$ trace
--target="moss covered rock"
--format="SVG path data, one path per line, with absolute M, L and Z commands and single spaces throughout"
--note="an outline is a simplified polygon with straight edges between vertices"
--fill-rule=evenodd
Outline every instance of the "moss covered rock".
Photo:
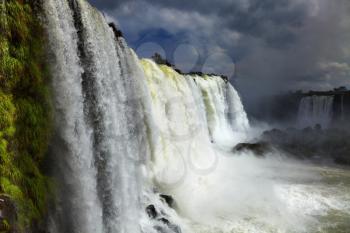
M 50 184 L 49 179 L 41 173 L 41 162 L 45 157 L 50 136 L 51 126 L 51 108 L 48 84 L 49 78 L 45 62 L 45 38 L 43 29 L 34 11 L 35 0 L 30 1 L 18 0 L 7 0 L 0 4 L 1 21 L 0 26 L 0 195 L 10 197 L 16 208 L 16 224 L 19 232 L 30 229 L 34 223 L 39 222 L 46 210 L 48 188 Z M 10 229 L 14 229 L 11 221 L 6 220 L 0 223 L 3 227 L 10 223 Z

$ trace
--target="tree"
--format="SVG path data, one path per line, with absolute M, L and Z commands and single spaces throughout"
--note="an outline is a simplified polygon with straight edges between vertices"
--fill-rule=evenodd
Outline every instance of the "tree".
M 173 67 L 173 65 L 168 61 L 162 57 L 159 53 L 155 53 L 151 58 L 158 64 L 162 65 L 166 65 L 170 67 Z

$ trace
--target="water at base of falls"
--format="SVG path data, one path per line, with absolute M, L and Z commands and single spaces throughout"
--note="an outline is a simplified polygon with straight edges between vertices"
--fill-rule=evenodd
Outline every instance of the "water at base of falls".
M 345 220 L 349 215 L 349 192 L 348 173 L 342 171 L 322 169 L 289 161 L 278 155 L 270 155 L 263 159 L 259 159 L 247 153 L 233 155 L 230 151 L 234 144 L 246 138 L 250 129 L 248 120 L 238 94 L 232 85 L 215 76 L 198 76 L 180 75 L 170 67 L 157 65 L 151 60 L 139 60 L 122 38 L 116 38 L 102 15 L 83 0 L 44 0 L 50 51 L 55 112 L 55 134 L 52 144 L 53 172 L 57 185 L 56 199 L 51 208 L 48 231 L 52 233 L 212 233 L 246 232 L 326 232 L 329 226 L 322 225 L 319 231 L 315 230 L 323 218 L 329 219 L 338 214 Z M 333 182 L 343 181 L 346 185 L 327 190 L 326 183 L 334 177 Z M 175 205 L 170 206 L 161 194 L 169 194 L 175 201 Z

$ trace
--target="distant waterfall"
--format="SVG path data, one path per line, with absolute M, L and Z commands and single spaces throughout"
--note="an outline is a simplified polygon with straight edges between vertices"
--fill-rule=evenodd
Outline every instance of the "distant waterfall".
M 58 185 L 57 199 L 51 211 L 49 233 L 158 233 L 160 228 L 168 229 L 161 232 L 178 232 L 174 227 L 156 219 L 149 219 L 145 210 L 146 206 L 151 204 L 171 222 L 179 224 L 179 219 L 174 211 L 157 199 L 158 191 L 167 190 L 182 179 L 188 168 L 203 174 L 216 162 L 214 144 L 224 144 L 234 140 L 235 133 L 244 132 L 250 127 L 241 101 L 235 89 L 219 77 L 211 76 L 202 77 L 177 74 L 172 68 L 160 66 L 149 60 L 144 60 L 140 62 L 132 50 L 128 48 L 123 38 L 117 38 L 105 20 L 103 15 L 83 0 L 44 0 L 44 5 L 50 52 L 55 113 L 55 135 L 52 148 L 55 166 L 54 175 Z
M 301 127 L 315 126 L 316 124 L 320 124 L 323 128 L 327 128 L 332 121 L 333 111 L 333 104 L 334 96 L 318 96 L 314 96 L 302 97 L 299 107 L 298 120 L 298 126 Z

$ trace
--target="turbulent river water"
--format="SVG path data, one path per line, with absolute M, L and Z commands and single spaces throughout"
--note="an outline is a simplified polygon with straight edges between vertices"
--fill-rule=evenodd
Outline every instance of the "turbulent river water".
M 234 163 L 246 167 L 237 170 L 237 174 L 233 176 L 234 180 L 222 180 L 222 184 L 229 185 L 225 182 L 238 187 L 228 187 L 212 199 L 207 205 L 214 205 L 209 209 L 212 211 L 209 218 L 203 221 L 198 221 L 194 226 L 194 232 L 230 232 L 234 233 L 257 232 L 262 233 L 269 232 L 273 233 L 282 232 L 295 233 L 299 232 L 318 233 L 349 232 L 350 222 L 350 171 L 345 169 L 302 164 L 284 159 L 279 160 L 275 157 L 262 161 L 256 161 L 252 158 L 236 158 Z M 203 216 L 200 210 L 197 216 Z
M 44 0 L 46 30 L 48 34 L 55 110 L 55 135 L 52 145 L 54 176 L 57 182 L 57 197 L 50 212 L 48 228 L 49 233 L 220 233 L 239 232 L 348 232 L 350 219 L 350 172 L 344 169 L 323 167 L 293 161 L 276 152 L 260 159 L 248 153 L 235 154 L 230 151 L 234 145 L 252 136 L 253 132 L 238 93 L 230 83 L 217 76 L 181 75 L 171 68 L 146 59 L 140 60 L 127 45 L 123 38 L 118 37 L 108 25 L 103 15 L 83 0 Z M 170 207 L 159 194 L 171 195 L 177 203 Z

